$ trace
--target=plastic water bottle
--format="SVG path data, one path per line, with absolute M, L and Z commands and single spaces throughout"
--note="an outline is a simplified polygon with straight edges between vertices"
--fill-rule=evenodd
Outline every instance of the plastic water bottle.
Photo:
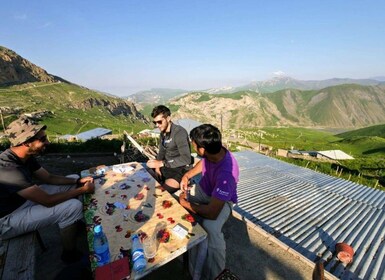
M 144 253 L 143 248 L 140 242 L 139 238 L 137 234 L 136 234 L 132 236 L 132 248 L 131 246 L 132 255 L 133 269 L 135 272 L 139 272 L 143 270 L 146 266 L 146 260 L 144 256 Z
M 110 257 L 109 246 L 108 241 L 104 233 L 101 225 L 96 225 L 94 228 L 94 241 L 93 246 L 94 244 L 94 250 L 97 260 L 97 266 L 102 266 L 108 264 L 110 261 Z
M 189 201 L 190 201 L 191 195 L 190 196 L 191 192 L 192 187 L 193 188 L 195 188 L 196 185 L 194 181 L 193 182 L 192 184 L 188 184 L 186 192 L 186 200 Z

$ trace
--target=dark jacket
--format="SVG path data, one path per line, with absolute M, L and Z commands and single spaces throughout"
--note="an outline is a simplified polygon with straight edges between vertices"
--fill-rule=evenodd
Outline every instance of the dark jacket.
M 182 127 L 171 122 L 171 128 L 169 133 L 161 133 L 160 138 L 159 152 L 156 159 L 164 161 L 164 166 L 172 168 L 190 165 L 192 162 L 190 143 L 187 131 Z
M 32 178 L 34 172 L 41 168 L 41 167 L 34 157 L 30 157 L 26 162 L 22 162 L 10 149 L 8 149 L 0 154 L 0 218 L 9 214 L 15 210 L 25 202 L 26 200 L 17 194 L 18 191 L 29 187 L 35 184 Z

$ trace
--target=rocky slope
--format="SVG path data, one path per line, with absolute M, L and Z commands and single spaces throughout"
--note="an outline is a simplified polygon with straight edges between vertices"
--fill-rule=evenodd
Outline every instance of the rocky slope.
M 0 46 L 0 86 L 9 85 L 21 84 L 31 82 L 42 82 L 51 83 L 64 80 L 49 74 L 46 71 L 20 56 L 13 51 L 4 47 Z
M 145 119 L 136 108 L 136 106 L 131 102 L 117 98 L 103 98 L 91 97 L 80 102 L 75 102 L 72 104 L 72 108 L 86 110 L 91 109 L 95 107 L 102 107 L 106 109 L 114 116 L 120 115 L 127 116 L 133 116 L 139 119 Z
M 178 107 L 178 111 L 174 113 L 174 117 L 197 119 L 201 122 L 209 122 L 225 128 L 252 128 L 260 126 L 291 126 L 312 127 L 355 128 L 385 123 L 385 86 L 340 85 L 316 91 L 284 90 L 265 95 L 256 93 L 245 92 L 235 94 L 211 95 L 204 93 L 194 93 L 175 100 L 170 103 Z

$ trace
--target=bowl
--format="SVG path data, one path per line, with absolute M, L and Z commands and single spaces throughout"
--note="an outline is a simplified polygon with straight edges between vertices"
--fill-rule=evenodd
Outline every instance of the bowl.
M 349 245 L 345 243 L 337 243 L 335 246 L 335 250 L 337 254 L 337 257 L 342 263 L 347 264 L 351 263 L 353 261 L 354 249 Z

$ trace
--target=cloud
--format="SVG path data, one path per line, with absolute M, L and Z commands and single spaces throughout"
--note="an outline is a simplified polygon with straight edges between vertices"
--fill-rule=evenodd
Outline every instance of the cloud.
M 276 71 L 272 73 L 274 77 L 275 76 L 278 76 L 279 77 L 287 75 L 286 74 L 286 73 L 280 70 L 279 70 L 277 71 Z
M 14 19 L 17 20 L 26 20 L 27 19 L 27 15 L 25 14 L 16 14 L 15 16 L 14 14 Z

